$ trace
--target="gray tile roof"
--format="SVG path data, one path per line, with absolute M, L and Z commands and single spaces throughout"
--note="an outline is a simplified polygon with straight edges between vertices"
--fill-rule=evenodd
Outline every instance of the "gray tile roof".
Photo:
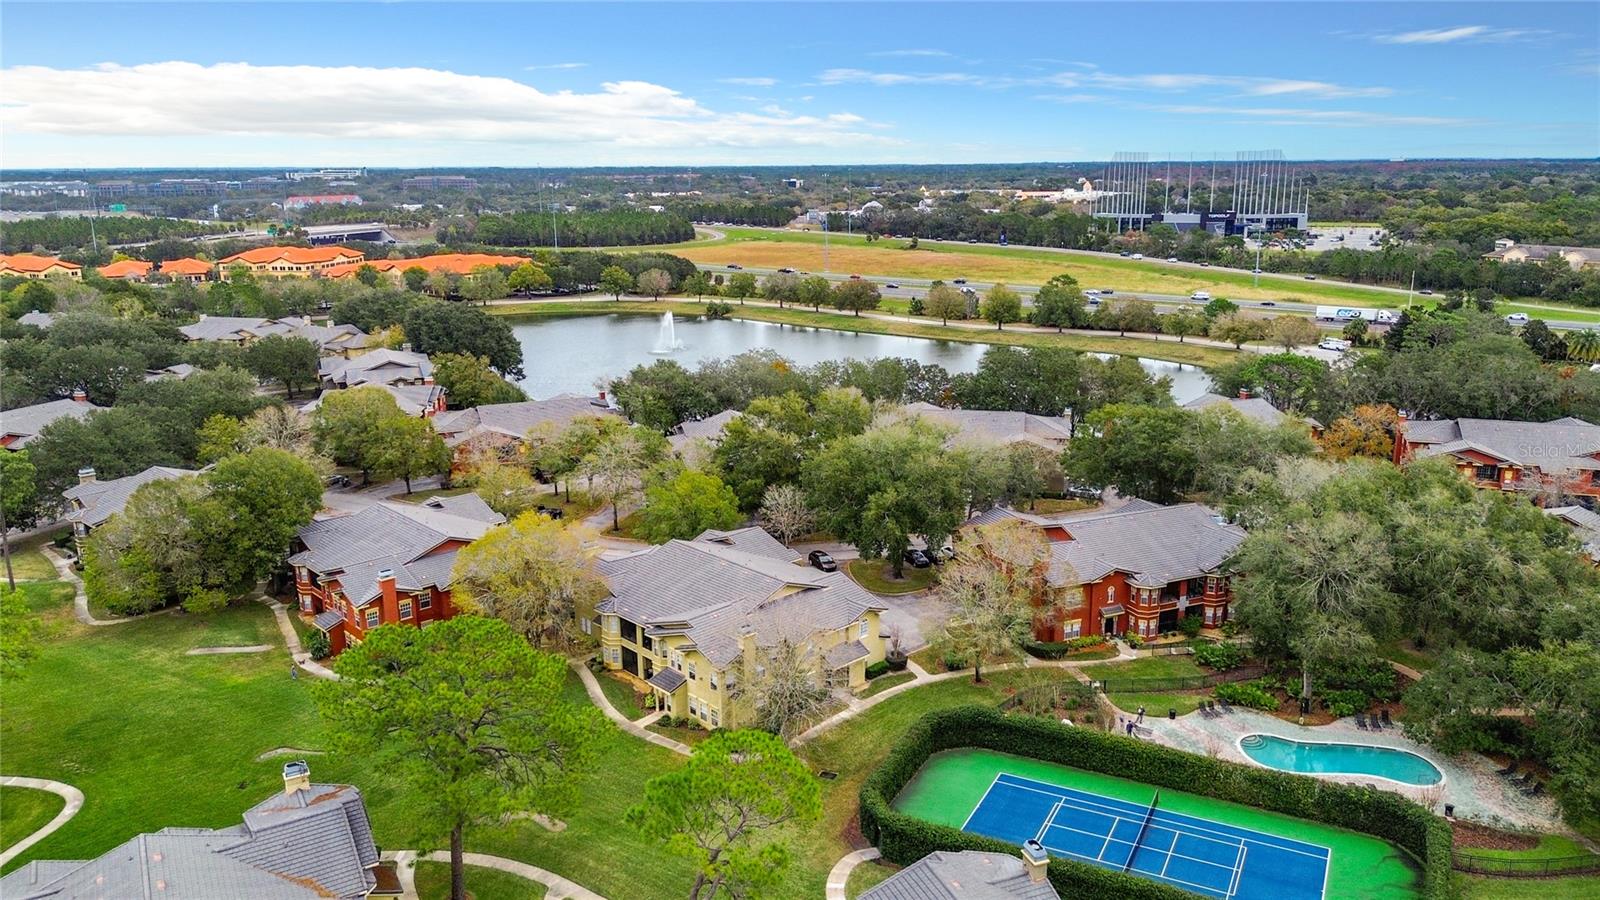
M 1266 426 L 1276 427 L 1290 418 L 1266 400 L 1259 397 L 1240 398 L 1223 396 L 1213 393 L 1206 393 L 1184 404 L 1185 409 L 1201 410 L 1221 404 L 1228 406 L 1248 418 Z M 1303 421 L 1320 427 L 1320 423 L 1306 416 Z
M 1428 445 L 1416 448 L 1416 456 L 1424 456 L 1475 450 L 1516 465 L 1537 468 L 1547 472 L 1565 469 L 1598 469 L 1600 465 L 1591 455 L 1600 453 L 1600 427 L 1572 416 L 1541 423 L 1467 418 L 1450 420 L 1406 421 L 1399 424 L 1407 441 L 1415 445 Z
M 1148 509 L 1120 509 L 1112 512 L 1059 522 L 1071 537 L 1050 543 L 1049 581 L 1060 586 L 1094 582 L 1114 571 L 1126 572 L 1132 584 L 1151 587 L 1215 572 L 1246 538 L 1244 530 L 1218 521 L 1215 512 L 1196 503 Z
M 1600 514 L 1581 506 L 1546 507 L 1545 513 L 1561 520 L 1572 527 L 1586 554 L 1595 559 L 1600 559 Z
M 754 633 L 759 644 L 767 647 L 783 639 L 799 643 L 817 632 L 842 628 L 860 619 L 867 610 L 883 608 L 880 602 L 841 572 L 827 573 L 792 564 L 797 555 L 757 528 L 728 533 L 709 532 L 691 541 L 675 541 L 615 559 L 601 561 L 598 568 L 610 586 L 611 596 L 600 604 L 599 611 L 617 614 L 646 628 L 651 634 L 684 633 L 715 666 L 725 666 L 739 655 L 741 636 Z
M 547 399 L 488 405 L 442 413 L 434 419 L 435 429 L 444 437 L 446 444 L 453 447 L 483 434 L 495 434 L 520 440 L 534 427 L 548 421 L 560 428 L 581 417 L 620 415 L 618 410 L 601 404 L 598 399 L 570 394 L 562 394 Z
M 66 516 L 67 520 L 93 528 L 102 524 L 113 515 L 122 512 L 132 494 L 140 487 L 151 482 L 172 479 L 197 474 L 191 470 L 154 466 L 139 473 L 122 478 L 78 484 L 63 492 L 71 507 Z
M 959 431 L 953 439 L 953 443 L 980 442 L 1007 445 L 1019 442 L 1026 442 L 1052 449 L 1059 449 L 1071 436 L 1070 422 L 1066 418 L 1058 416 L 1039 416 L 1023 412 L 959 409 L 948 409 L 924 402 L 918 402 L 907 405 L 892 415 L 913 415 L 953 426 Z
M 705 418 L 698 420 L 688 420 L 678 424 L 669 438 L 675 445 L 702 438 L 712 440 L 719 439 L 728 423 L 743 415 L 738 410 L 725 410 Z
M 857 639 L 833 646 L 825 655 L 825 664 L 829 670 L 842 668 L 869 655 L 869 649 Z
M 271 322 L 263 318 L 247 317 L 211 316 L 202 315 L 198 322 L 183 326 L 178 329 L 189 341 L 218 341 L 223 340 L 236 341 L 277 332 L 282 328 L 271 328 Z
M 30 311 L 17 318 L 20 325 L 30 325 L 44 329 L 48 329 L 53 323 L 55 317 L 52 313 L 37 311 Z
M 489 518 L 475 518 L 421 505 L 385 501 L 354 514 L 317 520 L 300 529 L 296 539 L 306 548 L 288 558 L 291 565 L 303 565 L 322 576 L 337 578 L 350 601 L 358 606 L 379 596 L 376 574 L 385 568 L 394 569 L 398 587 L 414 591 L 429 586 L 448 587 L 454 551 L 434 552 L 440 545 L 450 540 L 475 541 L 505 519 L 492 511 Z
M 351 386 L 375 387 L 389 393 L 403 412 L 413 416 L 422 416 L 437 408 L 437 402 L 445 393 L 444 388 L 436 384 L 377 383 L 356 385 Z M 308 415 L 320 406 L 329 393 L 326 391 L 299 409 L 302 414 Z
M 431 509 L 439 510 L 450 514 L 493 524 L 500 524 L 506 521 L 503 515 L 495 511 L 475 492 L 451 496 L 436 496 L 424 501 L 421 505 Z
M 0 411 L 0 437 L 13 435 L 14 439 L 3 445 L 9 449 L 22 449 L 48 424 L 67 416 L 83 419 L 93 412 L 102 408 L 89 403 L 68 399 L 62 399 L 35 405 Z
M 432 363 L 425 354 L 401 350 L 379 349 L 367 352 L 351 359 L 336 357 L 324 357 L 319 364 L 319 374 L 324 382 L 337 387 L 352 387 L 370 384 L 391 384 L 403 382 L 421 382 L 433 374 Z
M 686 683 L 687 679 L 683 674 L 672 668 L 663 668 L 654 672 L 648 680 L 648 683 L 669 693 L 676 690 Z
M 360 792 L 352 786 L 316 784 L 293 795 L 280 794 L 246 811 L 243 823 L 224 829 L 170 828 L 136 837 L 91 861 L 35 861 L 0 878 L 0 895 L 10 900 L 68 900 L 98 898 L 161 898 L 165 900 L 211 900 L 248 897 L 254 900 L 306 900 L 366 897 L 377 881 L 372 869 L 379 860 Z
M 150 382 L 171 378 L 183 381 L 198 370 L 195 366 L 184 363 L 180 363 L 160 369 L 146 371 L 145 381 Z
M 313 620 L 314 626 L 325 632 L 340 624 L 343 620 L 343 615 L 339 612 L 330 610 L 316 615 Z
M 1059 900 L 1059 896 L 1048 880 L 1032 883 L 1020 857 L 979 851 L 934 851 L 860 895 L 860 900 Z
M 301 338 L 311 341 L 324 351 L 365 348 L 369 336 L 354 326 L 348 324 L 328 325 L 313 324 L 308 317 L 287 317 L 274 320 L 250 317 L 203 316 L 198 322 L 178 328 L 180 332 L 190 341 L 240 341 L 272 335 Z

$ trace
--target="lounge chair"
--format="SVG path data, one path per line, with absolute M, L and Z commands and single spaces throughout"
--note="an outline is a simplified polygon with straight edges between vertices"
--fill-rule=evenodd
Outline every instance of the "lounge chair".
M 1531 786 L 1521 790 L 1521 793 L 1528 797 L 1533 797 L 1540 796 L 1544 790 L 1542 782 L 1535 781 Z
M 1524 772 L 1520 777 L 1513 779 L 1513 785 L 1521 789 L 1526 789 L 1537 783 L 1537 777 L 1533 771 Z
M 1207 700 L 1206 703 L 1208 709 L 1213 716 L 1219 715 L 1220 711 L 1216 702 L 1212 700 Z
M 1225 713 L 1232 713 L 1232 708 L 1227 701 L 1224 699 L 1218 701 L 1222 712 Z
M 1519 764 L 1514 758 L 1503 768 L 1496 773 L 1503 777 L 1510 777 L 1516 775 Z
M 1355 722 L 1359 730 L 1367 730 L 1368 728 L 1366 717 L 1364 713 L 1357 713 L 1355 716 Z
M 1383 708 L 1380 712 L 1383 727 L 1394 727 L 1388 708 Z

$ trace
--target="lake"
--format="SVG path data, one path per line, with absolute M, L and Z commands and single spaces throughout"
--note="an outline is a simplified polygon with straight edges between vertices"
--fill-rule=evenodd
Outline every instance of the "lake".
M 533 398 L 542 399 L 561 393 L 590 394 L 637 366 L 668 358 L 691 370 L 704 360 L 731 357 L 749 350 L 769 348 L 802 366 L 828 360 L 897 357 L 938 364 L 953 372 L 973 372 L 988 345 L 879 334 L 866 334 L 744 320 L 674 319 L 678 349 L 670 354 L 655 354 L 661 331 L 660 317 L 632 313 L 559 317 L 511 319 L 513 330 L 523 349 L 526 377 L 520 384 Z M 1171 377 L 1174 399 L 1182 404 L 1209 390 L 1209 378 L 1200 367 L 1140 357 L 1139 363 L 1153 375 Z

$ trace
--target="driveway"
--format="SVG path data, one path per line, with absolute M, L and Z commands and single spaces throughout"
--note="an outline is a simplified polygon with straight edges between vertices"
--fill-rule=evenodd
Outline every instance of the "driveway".
M 937 599 L 931 590 L 900 595 L 876 595 L 887 609 L 879 616 L 884 628 L 891 636 L 898 635 L 902 651 L 909 653 L 926 646 L 946 620 L 950 617 L 952 611 L 949 605 Z
M 322 497 L 324 509 L 343 514 L 359 512 L 383 500 L 405 499 L 405 482 L 398 480 L 375 484 L 364 487 L 354 486 L 347 488 L 328 487 Z M 436 489 L 442 485 L 442 479 L 439 475 L 413 479 L 412 484 L 414 492 Z

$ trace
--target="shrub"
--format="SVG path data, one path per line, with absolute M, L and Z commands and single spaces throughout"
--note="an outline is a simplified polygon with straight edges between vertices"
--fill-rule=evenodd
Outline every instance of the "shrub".
M 924 301 L 918 297 L 913 297 L 908 306 L 908 314 L 912 316 L 922 316 L 925 312 L 925 308 Z
M 1365 700 L 1382 701 L 1393 701 L 1397 696 L 1397 674 L 1386 660 L 1376 658 L 1360 661 L 1333 665 L 1320 672 L 1315 682 L 1320 694 L 1343 690 L 1359 692 Z
M 327 634 L 319 630 L 309 634 L 305 643 L 305 649 L 313 660 L 322 660 L 327 658 L 332 651 Z
M 1042 642 L 1028 641 L 1023 648 L 1028 654 L 1041 659 L 1060 659 L 1072 653 L 1105 645 L 1105 639 L 1099 636 L 1081 636 L 1060 642 Z
M 705 314 L 706 318 L 712 320 L 723 319 L 727 319 L 731 317 L 733 310 L 732 304 L 724 302 L 713 301 L 706 303 Z
M 1423 898 L 1439 900 L 1450 897 L 1451 832 L 1449 826 L 1424 808 L 1392 792 L 1370 787 L 1357 787 L 1219 760 L 1088 728 L 1075 728 L 1032 716 L 1007 716 L 991 707 L 967 706 L 934 711 L 912 725 L 882 764 L 866 780 L 860 794 L 859 820 L 862 833 L 892 862 L 905 866 L 934 851 L 977 850 L 1013 854 L 1017 848 L 1003 842 L 917 819 L 893 808 L 892 801 L 933 753 L 965 746 L 992 749 L 1212 797 L 1365 833 L 1396 844 L 1423 864 Z M 1153 881 L 1069 859 L 1052 859 L 1047 874 L 1060 896 L 1135 898 L 1139 900 L 1178 900 L 1192 895 Z
M 890 667 L 887 661 L 880 661 L 868 665 L 865 670 L 865 674 L 868 679 L 876 678 L 890 671 Z
M 1246 650 L 1240 645 L 1235 643 L 1207 642 L 1196 645 L 1194 652 L 1195 662 L 1219 672 L 1231 670 L 1241 665 L 1246 655 Z
M 1276 710 L 1279 705 L 1277 698 L 1262 687 L 1259 681 L 1253 682 L 1222 684 L 1214 688 L 1214 694 L 1218 699 L 1234 704 L 1262 710 Z
M 1326 691 L 1322 697 L 1323 706 L 1335 717 L 1344 718 L 1363 710 L 1369 705 L 1367 697 L 1361 690 L 1346 690 Z
M 1123 641 L 1132 649 L 1138 649 L 1145 641 L 1136 633 L 1130 630 L 1122 636 Z
M 946 651 L 942 659 L 942 663 L 947 671 L 955 671 L 966 668 L 970 665 L 968 658 L 966 655 L 951 651 Z
M 1204 627 L 1201 615 L 1189 615 L 1179 620 L 1178 629 L 1185 637 L 1192 639 L 1198 637 Z

